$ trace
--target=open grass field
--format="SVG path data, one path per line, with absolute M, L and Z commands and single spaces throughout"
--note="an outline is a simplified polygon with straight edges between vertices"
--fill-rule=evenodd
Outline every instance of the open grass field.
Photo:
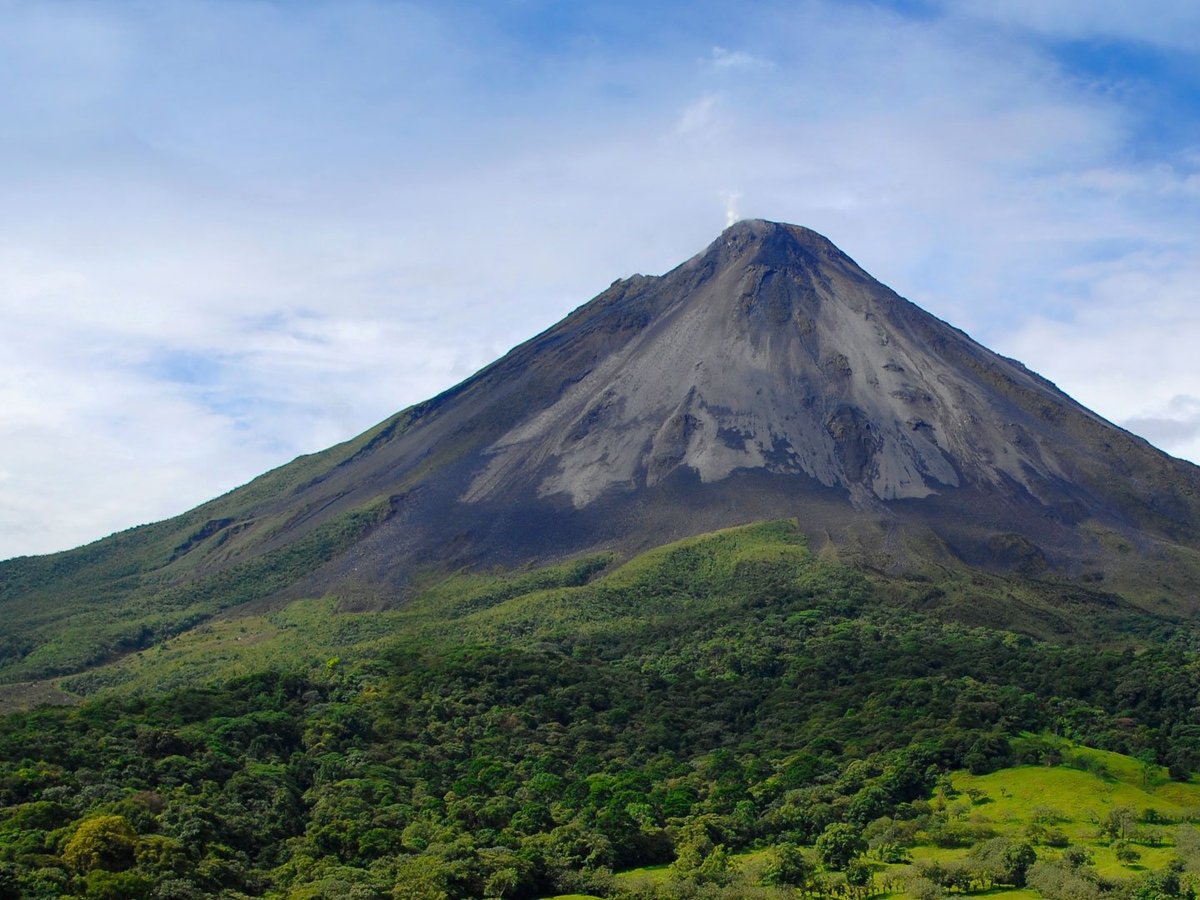
M 1191 864 L 1196 844 L 1193 823 L 1200 820 L 1200 784 L 1171 782 L 1162 767 L 1150 766 L 1130 757 L 1045 738 L 1061 750 L 1063 763 L 1052 766 L 1020 766 L 982 775 L 954 772 L 930 805 L 951 819 L 994 832 L 997 836 L 1032 842 L 1041 861 L 1060 860 L 1067 846 L 1084 849 L 1092 858 L 1096 875 L 1113 880 L 1136 878 L 1139 874 L 1163 870 L 1177 858 Z M 913 863 L 948 863 L 968 858 L 971 848 L 918 843 L 908 850 Z M 972 896 L 1004 895 L 1012 900 L 1042 896 L 1036 890 L 995 888 Z M 880 870 L 899 877 L 907 866 L 890 864 Z M 1124 844 L 1128 856 L 1118 859 L 1118 849 Z M 903 890 L 882 895 L 907 896 Z
M 1068 765 L 1017 767 L 979 776 L 957 772 L 950 782 L 968 801 L 949 801 L 950 808 L 974 823 L 990 825 L 1003 835 L 1033 837 L 1041 830 L 1063 834 L 1072 846 L 1084 847 L 1092 855 L 1098 874 L 1111 878 L 1123 878 L 1140 872 L 1161 870 L 1180 854 L 1181 829 L 1194 834 L 1192 823 L 1200 819 L 1200 784 L 1170 782 L 1162 769 L 1119 754 L 1067 745 L 1061 744 Z M 1116 855 L 1122 839 L 1115 834 L 1123 829 L 1123 840 L 1138 858 L 1123 862 Z M 1061 856 L 1061 848 L 1039 846 L 1039 858 Z M 1108 824 L 1124 815 L 1130 820 L 1119 825 Z M 974 793 L 982 802 L 969 799 Z

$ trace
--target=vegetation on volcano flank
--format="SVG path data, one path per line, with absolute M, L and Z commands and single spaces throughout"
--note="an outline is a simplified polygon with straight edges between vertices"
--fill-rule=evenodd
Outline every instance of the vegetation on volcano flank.
M 932 618 L 895 583 L 813 557 L 792 522 L 729 530 L 661 548 L 614 569 L 605 557 L 512 578 L 471 576 L 431 587 L 406 610 L 338 614 L 330 603 L 296 607 L 305 628 L 288 627 L 285 613 L 225 623 L 173 660 L 153 650 L 119 664 L 124 677 L 94 680 L 92 697 L 75 708 L 42 708 L 0 718 L 0 895 L 38 897 L 545 897 L 569 893 L 606 897 L 935 895 L 941 892 L 1006 891 L 1015 896 L 1186 896 L 1192 883 L 1200 792 L 1184 780 L 1200 758 L 1200 735 L 1192 721 L 1200 671 L 1188 628 L 1164 626 L 1141 650 L 1068 646 Z M 239 630 L 204 678 L 186 677 L 197 659 Z

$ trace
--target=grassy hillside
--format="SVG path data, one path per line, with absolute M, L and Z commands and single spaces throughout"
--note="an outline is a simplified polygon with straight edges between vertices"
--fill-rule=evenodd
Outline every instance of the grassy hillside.
M 28 699 L 60 698 L 59 688 L 81 697 L 105 690 L 160 690 L 211 678 L 228 678 L 272 667 L 321 667 L 334 655 L 345 662 L 372 657 L 399 640 L 535 647 L 551 644 L 587 644 L 588 652 L 621 654 L 677 633 L 692 634 L 721 618 L 723 611 L 743 612 L 749 596 L 771 596 L 774 603 L 794 604 L 819 595 L 823 609 L 849 610 L 867 606 L 889 617 L 910 610 L 928 621 L 945 620 L 951 632 L 994 628 L 996 619 L 1007 621 L 1006 634 L 1052 635 L 1114 647 L 1136 646 L 1171 635 L 1177 626 L 1102 593 L 1075 586 L 944 568 L 903 579 L 861 572 L 812 556 L 794 522 L 773 522 L 686 539 L 616 565 L 612 554 L 599 554 L 524 573 L 492 574 L 467 573 L 431 579 L 409 602 L 396 609 L 366 612 L 343 611 L 337 596 L 298 601 L 272 612 L 201 616 L 201 623 L 177 634 L 155 635 L 153 643 L 78 674 L 0 690 L 0 710 L 24 706 Z M 73 631 L 68 630 L 8 669 L 16 677 L 38 661 L 70 653 Z M 253 566 L 245 596 L 259 596 L 272 586 L 269 578 Z M 709 650 L 721 655 L 726 649 L 710 644 Z
M 56 554 L 0 561 L 0 614 L 6 624 L 0 637 L 0 685 L 81 671 L 157 643 L 201 623 L 219 611 L 271 596 L 358 540 L 388 514 L 388 500 L 385 496 L 344 512 L 289 543 L 273 547 L 270 536 L 286 524 L 284 515 L 264 515 L 260 506 L 270 498 L 284 498 L 360 453 L 379 433 L 402 426 L 403 413 L 354 440 L 296 460 L 174 519 L 130 529 L 85 546 Z

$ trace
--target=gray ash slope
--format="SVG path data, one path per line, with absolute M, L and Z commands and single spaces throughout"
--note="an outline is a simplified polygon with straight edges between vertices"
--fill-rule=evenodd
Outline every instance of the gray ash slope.
M 886 569 L 904 569 L 918 557 L 1070 576 L 1110 566 L 1111 547 L 1118 544 L 1142 562 L 1200 549 L 1200 469 L 1166 455 L 1091 412 L 1021 365 L 993 353 L 874 280 L 827 239 L 798 226 L 747 220 L 729 228 L 703 252 L 663 276 L 623 279 L 545 332 L 441 396 L 406 410 L 356 440 L 294 463 L 157 528 L 165 548 L 159 576 L 187 581 L 284 549 L 359 509 L 376 509 L 369 527 L 275 594 L 278 598 L 332 592 L 373 605 L 403 597 L 415 576 L 431 570 L 507 567 L 544 562 L 600 548 L 632 552 L 688 535 L 758 520 L 795 517 L 813 542 Z

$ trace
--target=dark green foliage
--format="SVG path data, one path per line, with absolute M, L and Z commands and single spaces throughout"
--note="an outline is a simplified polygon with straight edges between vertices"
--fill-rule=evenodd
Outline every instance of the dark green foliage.
M 946 769 L 1045 761 L 1054 748 L 1019 733 L 1053 730 L 1100 747 L 1168 756 L 1187 728 L 1199 685 L 1191 647 L 1181 637 L 1138 654 L 1059 647 L 938 622 L 884 603 L 865 578 L 807 555 L 786 526 L 769 526 L 665 548 L 600 581 L 562 571 L 532 595 L 490 584 L 447 612 L 454 624 L 439 639 L 401 634 L 373 659 L 297 673 L 270 672 L 153 696 L 98 699 L 74 709 L 45 708 L 0 719 L 0 892 L 10 883 L 27 896 L 199 897 L 216 895 L 530 897 L 610 890 L 613 869 L 671 863 L 677 892 L 736 891 L 728 856 L 754 846 L 775 846 L 763 870 L 775 884 L 810 886 L 816 877 L 796 845 L 815 843 L 825 865 L 843 870 L 870 846 L 884 859 L 902 859 L 917 825 L 945 846 L 981 845 L 972 867 L 924 873 L 929 884 L 1016 884 L 1036 869 L 1048 881 L 1092 883 L 1086 864 L 1031 867 L 1033 849 L 931 811 L 927 798 Z M 856 890 L 872 870 L 853 868 Z
M 1131 844 L 1126 840 L 1114 842 L 1113 846 L 1116 858 L 1122 863 L 1126 865 L 1130 865 L 1136 863 L 1141 857 L 1141 853 Z
M 1195 892 L 1189 880 L 1183 879 L 1183 868 L 1178 865 L 1172 865 L 1163 871 L 1147 873 L 1136 882 L 1131 893 L 1132 900 L 1173 900 L 1178 897 L 1182 900 L 1193 900 Z
M 18 875 L 16 867 L 10 864 L 0 864 L 0 900 L 20 900 L 21 892 Z

